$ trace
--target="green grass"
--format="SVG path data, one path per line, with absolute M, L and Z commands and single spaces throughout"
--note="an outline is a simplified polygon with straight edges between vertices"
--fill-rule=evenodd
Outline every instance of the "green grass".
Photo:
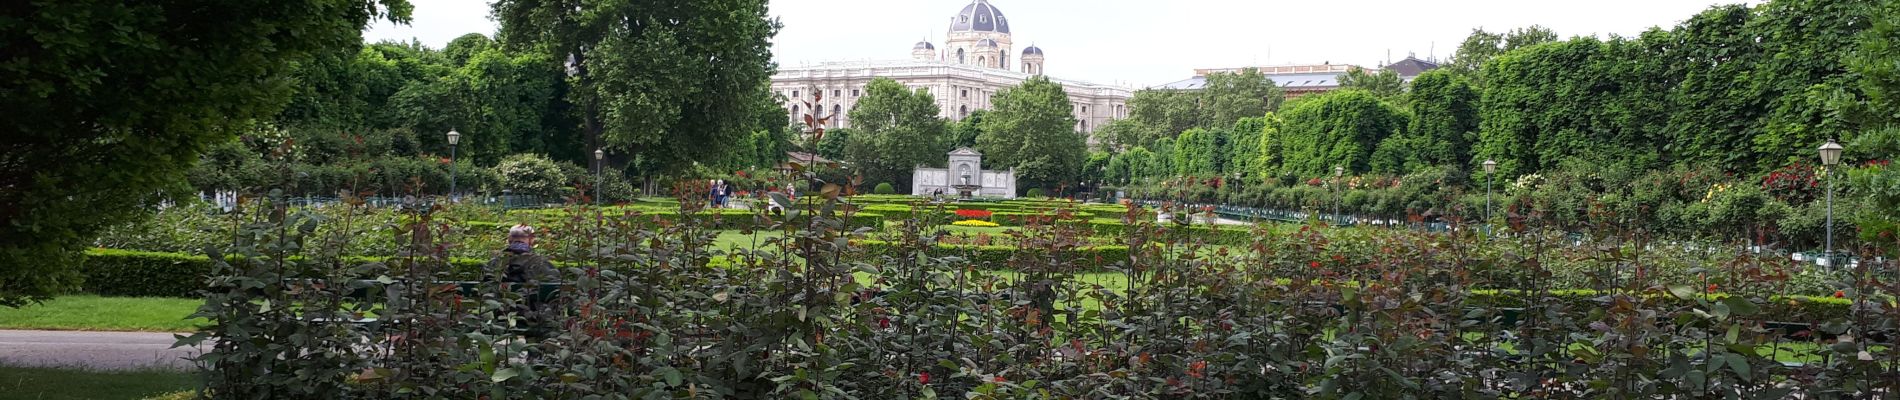
M 106 372 L 64 369 L 19 367 L 0 365 L 0 399 L 71 400 L 89 399 L 106 400 L 135 400 L 166 393 L 193 390 L 197 388 L 197 377 L 187 372 L 154 370 Z
M 102 297 L 90 295 L 72 295 L 59 297 L 40 304 L 16 309 L 0 307 L 0 329 L 127 331 L 181 332 L 194 330 L 196 325 L 206 323 L 203 319 L 185 320 L 203 301 L 195 299 Z

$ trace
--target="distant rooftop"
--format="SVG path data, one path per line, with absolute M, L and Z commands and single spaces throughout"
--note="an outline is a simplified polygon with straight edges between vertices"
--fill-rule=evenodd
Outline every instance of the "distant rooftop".
M 876 60 L 824 62 L 813 64 L 793 66 L 780 65 L 774 79 L 816 75 L 833 76 L 901 76 L 907 73 L 924 74 L 934 74 L 940 71 L 958 75 L 977 76 L 993 76 L 1010 78 L 1018 80 L 1026 80 L 1034 75 L 1016 71 L 959 64 L 947 61 L 914 60 Z M 1052 81 L 1073 89 L 1127 91 L 1132 89 L 1120 86 L 1057 78 L 1045 76 Z M 904 71 L 871 74 L 867 72 L 872 69 L 899 69 Z

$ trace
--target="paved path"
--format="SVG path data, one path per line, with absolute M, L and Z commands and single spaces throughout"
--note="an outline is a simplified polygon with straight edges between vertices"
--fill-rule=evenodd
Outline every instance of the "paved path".
M 171 348 L 175 340 L 172 333 L 136 332 L 27 331 L 16 330 L 0 330 L 0 364 L 19 366 L 38 366 L 100 370 L 120 370 L 153 368 L 188 369 L 192 364 L 182 358 L 197 354 L 201 349 L 187 348 Z

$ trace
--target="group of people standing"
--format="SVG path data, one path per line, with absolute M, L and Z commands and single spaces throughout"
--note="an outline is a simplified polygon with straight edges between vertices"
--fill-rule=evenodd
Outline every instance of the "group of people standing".
M 714 208 L 725 208 L 732 194 L 732 189 L 730 184 L 723 180 L 712 180 L 708 194 L 710 205 Z

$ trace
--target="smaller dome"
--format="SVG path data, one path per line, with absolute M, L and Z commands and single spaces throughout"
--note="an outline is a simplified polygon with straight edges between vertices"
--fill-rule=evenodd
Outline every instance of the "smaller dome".
M 990 48 L 999 47 L 999 44 L 995 41 L 991 39 L 981 39 L 976 45 L 981 48 Z
M 1025 56 L 1034 55 L 1043 55 L 1043 50 L 1036 46 L 1032 45 L 1031 46 L 1023 50 L 1022 54 Z
M 914 46 L 913 50 L 935 50 L 934 44 L 927 41 L 921 41 Z

